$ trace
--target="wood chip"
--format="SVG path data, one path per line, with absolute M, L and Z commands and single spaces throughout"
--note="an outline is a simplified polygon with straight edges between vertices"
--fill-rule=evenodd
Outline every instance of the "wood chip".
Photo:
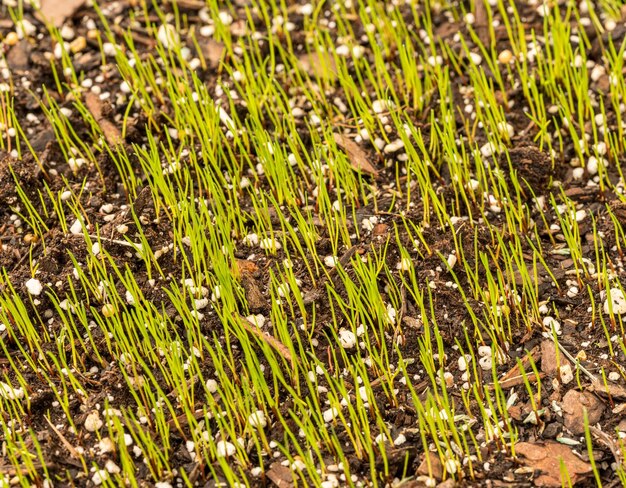
M 268 305 L 268 300 L 264 296 L 255 278 L 249 274 L 241 274 L 241 285 L 243 286 L 248 307 L 252 311 L 264 310 Z
M 345 151 L 349 159 L 351 165 L 353 169 L 375 176 L 378 176 L 378 171 L 368 160 L 365 151 L 355 142 L 347 137 L 340 134 L 334 133 L 333 138 L 338 147 Z
M 92 92 L 87 92 L 85 95 L 85 104 L 87 108 L 101 128 L 107 142 L 112 146 L 119 144 L 122 140 L 121 134 L 116 125 L 102 115 L 102 102 L 99 97 L 99 96 Z
M 59 28 L 63 25 L 66 20 L 72 17 L 75 12 L 85 3 L 85 0 L 41 0 L 40 5 L 40 10 L 35 15 L 41 22 L 49 22 L 56 27 Z

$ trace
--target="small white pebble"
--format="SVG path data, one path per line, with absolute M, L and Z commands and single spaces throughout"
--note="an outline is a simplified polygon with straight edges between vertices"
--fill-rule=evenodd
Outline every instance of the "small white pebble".
M 267 419 L 264 412 L 259 410 L 250 415 L 248 418 L 248 422 L 253 428 L 258 429 L 264 429 L 267 425 Z
M 236 449 L 235 445 L 226 441 L 222 440 L 217 443 L 216 448 L 216 453 L 217 457 L 228 457 L 232 456 L 236 453 Z
M 324 257 L 324 263 L 327 267 L 332 268 L 333 268 L 337 265 L 339 261 L 337 257 L 335 256 L 328 256 Z
M 339 414 L 339 410 L 335 407 L 331 407 L 323 412 L 323 418 L 326 423 L 328 423 L 335 419 L 338 415 Z
M 25 283 L 28 293 L 31 295 L 37 296 L 41 294 L 43 287 L 41 283 L 38 279 L 32 278 Z
M 216 380 L 214 379 L 208 379 L 205 384 L 207 391 L 212 394 L 216 392 L 218 389 L 218 384 Z
M 341 329 L 339 332 L 339 339 L 341 346 L 345 349 L 350 349 L 356 346 L 357 340 L 356 335 L 352 331 L 345 329 Z
M 571 367 L 569 363 L 568 363 L 561 366 L 560 366 L 559 370 L 561 381 L 563 384 L 567 384 L 574 380 L 574 375 Z
M 103 422 L 98 411 L 94 410 L 90 413 L 89 413 L 85 419 L 84 425 L 85 429 L 89 432 L 95 432 L 103 426 Z

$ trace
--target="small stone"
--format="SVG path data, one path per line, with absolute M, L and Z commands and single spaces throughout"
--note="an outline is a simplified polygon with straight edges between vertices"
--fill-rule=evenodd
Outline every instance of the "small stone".
M 557 334 L 557 335 L 561 335 L 562 330 L 561 329 L 561 324 L 557 320 L 550 316 L 546 316 L 543 320 L 543 324 L 550 332 L 551 333 L 553 332 Z
M 337 257 L 335 256 L 328 256 L 324 257 L 324 263 L 327 267 L 332 268 L 333 268 L 337 265 L 339 261 Z
M 78 235 L 82 234 L 83 228 L 82 222 L 78 219 L 77 218 L 69 229 L 72 235 Z
M 323 418 L 326 423 L 330 423 L 332 421 L 338 416 L 339 412 L 339 410 L 335 407 L 331 407 L 323 412 Z
M 205 384 L 207 391 L 211 394 L 217 392 L 218 388 L 218 384 L 216 380 L 214 379 L 208 379 Z
M 403 434 L 399 434 L 393 442 L 394 446 L 399 446 L 405 443 L 406 441 L 407 440 L 405 435 Z
M 109 479 L 109 473 L 105 470 L 100 469 L 96 471 L 92 477 L 91 481 L 97 486 L 101 485 L 104 482 L 108 479 Z
M 104 454 L 115 451 L 115 444 L 111 439 L 110 437 L 104 437 L 98 444 L 99 451 L 101 455 Z
M 404 143 L 401 139 L 397 139 L 386 145 L 385 146 L 383 150 L 385 154 L 390 154 L 395 152 L 399 150 L 404 147 Z
M 111 474 L 119 474 L 121 471 L 120 467 L 113 461 L 109 459 L 109 460 L 106 461 L 105 466 L 106 471 Z
M 274 239 L 272 238 L 265 238 L 261 240 L 259 244 L 260 248 L 265 250 L 274 251 L 278 250 L 282 247 L 280 243 Z
M 15 388 L 10 385 L 6 383 L 0 382 L 0 397 L 10 400 L 19 400 L 24 398 L 24 392 L 22 388 Z
M 491 356 L 485 356 L 479 359 L 479 364 L 482 369 L 486 371 L 492 369 L 492 364 L 493 364 Z
M 478 65 L 480 65 L 482 62 L 482 57 L 480 54 L 472 52 L 469 53 L 469 58 L 473 64 Z
M 384 100 L 375 100 L 372 105 L 372 110 L 373 108 L 374 113 L 378 114 L 382 113 L 388 109 L 388 105 L 386 101 Z
M 581 167 L 577 167 L 572 170 L 572 178 L 575 180 L 580 180 L 583 178 L 585 169 Z
M 482 146 L 480 148 L 481 155 L 486 158 L 489 157 L 493 156 L 493 155 L 497 150 L 498 149 L 495 144 L 491 142 L 487 142 Z
M 468 366 L 468 359 L 469 355 L 465 355 L 467 356 L 462 356 L 458 358 L 458 367 L 460 372 L 466 371 Z

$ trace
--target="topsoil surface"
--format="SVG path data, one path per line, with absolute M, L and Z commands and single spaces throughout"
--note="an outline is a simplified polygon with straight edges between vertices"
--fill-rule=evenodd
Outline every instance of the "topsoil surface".
M 129 203 L 112 160 L 104 153 L 98 163 L 105 177 L 106 191 L 97 172 L 86 167 L 77 172 L 71 170 L 39 103 L 45 86 L 57 104 L 72 109 L 72 101 L 58 96 L 52 71 L 54 43 L 37 18 L 27 9 L 25 16 L 40 30 L 35 39 L 25 39 L 3 49 L 14 83 L 14 109 L 41 161 L 41 168 L 29 154 L 20 159 L 6 151 L 0 154 L 0 266 L 21 296 L 28 297 L 24 284 L 31 276 L 30 260 L 38 260 L 40 281 L 53 283 L 58 297 L 70 292 L 67 284 L 74 268 L 70 253 L 80 262 L 86 252 L 82 238 L 64 232 L 53 214 L 43 217 L 49 229 L 44 249 L 15 217 L 12 207 L 18 200 L 15 179 L 43 212 L 38 193 L 46 184 L 54 191 L 83 187 L 81 204 L 87 220 L 102 229 L 101 235 L 114 236 L 114 227 L 124 222 L 132 231 L 134 224 L 125 211 L 132 205 L 154 250 L 170 244 L 170 222 L 157 220 L 149 191 L 140 192 L 138 199 Z M 626 430 L 626 419 L 622 417 L 626 390 L 622 390 L 625 359 L 622 333 L 616 328 L 614 337 L 606 337 L 603 329 L 593 322 L 588 302 L 568 295 L 572 262 L 566 255 L 549 252 L 543 258 L 561 287 L 539 275 L 537 286 L 539 299 L 558 311 L 562 328 L 560 342 L 589 371 L 597 375 L 601 368 L 621 373 L 613 396 L 591 391 L 587 377 L 580 378 L 592 400 L 571 394 L 575 383 L 563 385 L 553 360 L 555 347 L 541 335 L 541 326 L 528 332 L 518 316 L 510 316 L 514 340 L 507 354 L 522 359 L 528 350 L 540 366 L 543 386 L 540 402 L 546 413 L 534 422 L 527 422 L 532 407 L 524 388 L 513 379 L 507 391 L 516 386 L 521 400 L 511 410 L 521 441 L 531 444 L 537 457 L 526 469 L 523 455 L 515 460 L 502 453 L 494 443 L 481 452 L 485 464 L 460 483 L 467 486 L 527 486 L 537 483 L 537 473 L 553 469 L 540 464 L 560 449 L 549 442 L 559 437 L 577 436 L 576 412 L 569 417 L 555 414 L 552 405 L 576 405 L 591 401 L 595 422 L 605 434 Z M 531 212 L 529 217 L 542 227 L 542 217 L 553 223 L 557 216 L 542 213 L 532 205 L 532 196 L 549 196 L 554 190 L 553 181 L 561 181 L 561 190 L 597 219 L 598 231 L 607 238 L 604 244 L 618 273 L 622 272 L 621 249 L 615 248 L 613 223 L 603 218 L 607 204 L 613 206 L 621 225 L 626 224 L 626 209 L 616 202 L 616 196 L 573 178 L 569 159 L 574 153 L 571 140 L 555 166 L 534 141 L 536 130 L 522 111 L 521 94 L 512 90 L 507 98 L 520 101 L 506 114 L 515 131 L 510 150 L 511 164 L 519 179 L 526 182 L 523 189 Z M 454 249 L 452 241 L 434 225 L 424 235 L 433 252 L 431 259 L 412 256 L 422 283 L 432 282 L 431 299 L 454 377 L 451 402 L 461 402 L 461 372 L 457 368 L 456 341 L 464 336 L 463 324 L 470 321 L 468 309 L 455 289 L 446 285 L 452 278 L 442 267 L 438 253 L 447 257 Z M 74 57 L 76 71 L 110 98 L 100 101 L 101 123 L 119 124 L 126 106 L 114 104 L 122 81 L 110 57 L 103 66 L 99 46 L 87 28 L 101 29 L 101 23 L 93 8 L 83 5 L 67 18 L 66 24 L 88 41 L 85 49 Z M 50 412 L 55 423 L 54 397 L 34 372 L 28 385 L 34 393 L 27 423 L 37 432 L 58 486 L 89 485 L 89 480 L 76 478 L 82 469 L 63 448 L 44 417 Z M 408 399 L 400 397 L 398 406 L 387 405 L 384 392 L 376 392 L 392 430 L 404 433 L 408 441 L 388 457 L 390 472 L 400 476 L 407 464 L 412 475 L 426 474 L 422 442 L 416 429 L 416 413 Z M 363 206 L 356 211 L 359 219 L 378 216 L 378 225 L 351 249 L 343 249 L 346 264 L 354 252 L 364 253 L 385 244 L 397 220 L 390 196 L 381 196 L 377 208 Z M 284 259 L 280 252 L 274 257 L 260 256 L 253 261 L 242 282 L 251 311 L 266 314 L 271 306 L 267 297 L 272 263 Z M 159 285 L 152 286 L 142 262 L 121 245 L 112 244 L 106 249 L 120 265 L 128 266 L 148 299 L 161 304 L 173 315 L 177 314 Z M 115 389 L 124 380 L 115 364 L 87 383 L 90 405 L 101 403 L 110 396 L 115 398 L 110 407 L 119 408 L 132 401 L 129 393 Z M 495 213 L 491 221 L 472 228 L 459 226 L 457 233 L 464 245 L 466 258 L 473 259 L 477 250 L 489 250 L 494 244 L 490 229 L 506 227 Z M 171 441 L 172 458 L 201 486 L 216 486 L 207 469 L 199 469 L 189 456 L 183 439 L 175 436 Z M 608 441 L 596 443 L 595 458 L 606 486 L 614 485 L 615 440 L 612 435 Z M 144 13 L 130 1 L 100 2 L 107 17 L 125 31 L 134 11 L 140 20 Z M 294 262 L 303 279 L 302 290 L 310 305 L 318 308 L 319 323 L 332 316 L 327 304 L 308 283 L 302 263 Z M 458 50 L 452 36 L 465 25 L 433 12 L 439 38 Z M 145 121 L 135 119 L 126 132 L 123 144 L 145 141 Z M 402 353 L 409 358 L 421 332 L 407 321 Z M 594 261 L 591 220 L 581 223 L 583 253 Z M 224 72 L 211 64 L 198 74 L 212 90 Z M 361 481 L 372 477 L 368 466 L 346 451 L 353 472 Z M 529 28 L 541 30 L 543 21 L 533 7 L 519 7 Z M 142 31 L 133 27 L 140 55 L 153 54 L 153 47 Z M 178 265 L 170 254 L 165 254 L 160 262 L 165 275 L 178 276 Z M 589 60 L 600 60 L 602 39 L 590 33 Z M 0 6 L 0 38 L 14 30 L 4 7 Z M 71 122 L 75 131 L 87 139 L 89 129 L 74 109 Z M 79 398 L 69 403 L 78 426 L 87 413 Z M 377 179 L 381 187 L 395 179 L 395 168 L 380 169 Z M 142 486 L 154 485 L 145 466 L 138 462 L 136 475 Z M 196 9 L 179 2 L 191 25 L 202 25 Z M 320 330 L 317 357 L 328 357 L 329 338 Z M 401 315 L 408 318 L 420 314 L 408 293 Z M 429 134 L 429 110 L 415 116 L 427 141 Z M 201 324 L 207 336 L 220 329 L 220 322 L 214 316 Z M 93 441 L 83 435 L 69 436 L 71 444 L 89 449 Z M 284 486 L 271 479 L 250 477 L 250 484 L 261 486 Z M 582 285 L 591 289 L 598 303 L 603 303 L 597 281 L 590 280 Z M 626 31 L 622 22 L 611 34 L 616 45 L 620 44 Z M 466 80 L 455 76 L 451 89 L 458 98 Z M 596 484 L 584 469 L 575 481 L 588 486 Z M 272 425 L 267 438 L 282 438 L 284 426 Z M 546 251 L 555 249 L 554 238 L 546 232 L 543 244 Z M 330 253 L 328 240 L 321 238 L 318 252 L 323 256 Z M 401 256 L 391 243 L 388 258 L 395 265 Z M 587 449 L 579 444 L 577 460 L 588 461 Z M 607 354 L 607 340 L 614 341 L 615 358 Z M 9 351 L 18 349 L 9 336 L 3 335 Z M 371 162 L 378 161 L 374 150 L 364 145 Z M 419 204 L 408 218 L 422 219 Z M 445 168 L 441 175 L 441 191 L 447 191 Z M 608 169 L 614 182 L 620 178 L 617 171 Z M 50 305 L 42 294 L 40 310 Z M 55 352 L 56 344 L 45 344 L 44 349 Z M 484 371 L 485 382 L 490 382 L 492 371 Z M 498 370 L 506 374 L 514 362 Z M 501 49 L 507 48 L 507 39 L 501 38 Z M 402 486 L 422 486 L 415 480 Z M 243 207 L 253 209 L 252 202 L 243 202 Z M 301 26 L 297 13 L 291 21 Z M 302 43 L 294 42 L 295 48 L 303 50 Z M 285 398 L 284 409 L 289 409 L 289 398 Z M 468 281 L 460 274 L 461 287 Z M 242 7 L 234 10 L 243 17 Z M 459 215 L 471 210 L 460 208 Z

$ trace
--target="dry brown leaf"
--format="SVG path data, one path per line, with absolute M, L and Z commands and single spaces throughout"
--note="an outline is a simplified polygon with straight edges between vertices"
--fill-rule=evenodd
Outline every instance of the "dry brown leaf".
M 250 324 L 245 318 L 241 317 L 241 324 L 244 329 L 264 342 L 268 344 L 278 352 L 282 356 L 294 366 L 294 359 L 288 348 L 277 339 L 271 335 L 261 330 L 258 326 Z
M 210 39 L 200 44 L 200 48 L 203 56 L 207 64 L 207 66 L 214 69 L 218 67 L 224 53 L 225 48 L 223 43 Z
M 234 266 L 234 273 L 236 276 L 251 275 L 258 271 L 258 267 L 256 263 L 252 261 L 248 260 L 240 259 L 235 259 Z
M 549 487 L 561 487 L 563 484 L 561 480 L 561 462 L 562 462 L 573 485 L 586 478 L 588 474 L 592 472 L 592 468 L 590 464 L 580 459 L 566 446 L 557 442 L 552 441 L 548 441 L 544 443 L 531 443 L 523 442 L 515 444 L 515 451 L 525 465 L 541 472 L 533 481 L 534 486 Z
M 340 134 L 334 133 L 333 138 L 338 147 L 345 151 L 349 159 L 351 165 L 353 169 L 375 176 L 378 176 L 378 170 L 368 162 L 367 156 L 363 149 L 355 142 L 347 137 Z
M 116 145 L 120 143 L 122 139 L 119 129 L 109 120 L 103 117 L 102 112 L 102 102 L 99 97 L 99 96 L 92 92 L 87 92 L 85 95 L 85 105 L 96 121 L 102 130 L 106 140 L 111 145 Z
M 59 29 L 66 20 L 72 16 L 85 2 L 85 0 L 41 0 L 40 5 L 40 10 L 36 13 L 36 17 L 43 22 L 49 22 Z
M 337 76 L 337 68 L 333 56 L 329 53 L 321 53 L 313 52 L 304 54 L 298 57 L 298 64 L 300 69 L 312 77 L 316 77 L 328 81 L 334 81 Z
M 294 487 L 293 474 L 291 470 L 287 467 L 278 462 L 273 462 L 266 474 L 267 478 L 269 478 L 276 487 L 281 488 Z

